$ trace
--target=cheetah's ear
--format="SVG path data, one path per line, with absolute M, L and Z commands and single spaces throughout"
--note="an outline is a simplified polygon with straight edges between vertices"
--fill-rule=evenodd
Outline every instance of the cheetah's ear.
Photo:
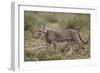
M 50 29 L 47 25 L 47 23 L 44 28 L 46 30 L 50 30 Z

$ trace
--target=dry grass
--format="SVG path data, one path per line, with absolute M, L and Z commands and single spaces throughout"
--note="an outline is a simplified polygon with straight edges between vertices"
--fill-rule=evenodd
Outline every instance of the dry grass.
M 57 47 L 58 48 L 54 48 L 53 46 L 48 47 L 50 48 L 45 48 L 42 46 L 46 43 L 45 42 L 44 40 L 32 38 L 33 37 L 29 35 L 30 33 L 28 30 L 25 34 L 27 35 L 24 37 L 28 39 L 25 39 L 25 48 L 24 53 L 25 51 L 24 57 L 25 61 L 38 61 L 53 60 L 59 60 L 74 59 L 85 59 L 90 58 L 90 48 L 89 43 L 86 45 L 84 45 L 85 49 L 81 49 L 82 47 L 78 45 L 73 46 L 75 47 L 75 48 L 72 53 L 68 54 L 68 53 L 70 50 L 68 46 L 67 44 L 66 46 L 66 42 L 62 42 L 56 43 Z
M 57 13 L 41 12 L 36 12 L 26 11 L 24 14 L 25 18 L 24 16 L 25 23 L 24 21 L 25 25 L 24 40 L 25 41 L 24 46 L 24 61 L 38 61 L 55 60 L 60 60 L 77 59 L 85 59 L 90 58 L 90 42 L 89 42 L 85 45 L 83 45 L 85 49 L 81 49 L 82 47 L 76 44 L 74 47 L 75 47 L 75 48 L 72 53 L 68 54 L 68 53 L 70 50 L 67 44 L 66 43 L 66 42 L 59 43 L 55 43 L 57 44 L 57 48 L 52 47 L 54 46 L 47 47 L 49 48 L 44 48 L 44 44 L 46 43 L 45 40 L 40 39 L 32 38 L 34 32 L 35 33 L 39 28 L 40 30 L 40 27 L 45 25 L 45 24 L 53 30 L 53 29 L 68 28 L 73 28 L 77 29 L 80 33 L 82 37 L 83 40 L 86 41 L 87 41 L 88 37 L 90 37 L 89 32 L 90 34 L 90 15 L 88 14 L 80 14 L 64 13 Z

